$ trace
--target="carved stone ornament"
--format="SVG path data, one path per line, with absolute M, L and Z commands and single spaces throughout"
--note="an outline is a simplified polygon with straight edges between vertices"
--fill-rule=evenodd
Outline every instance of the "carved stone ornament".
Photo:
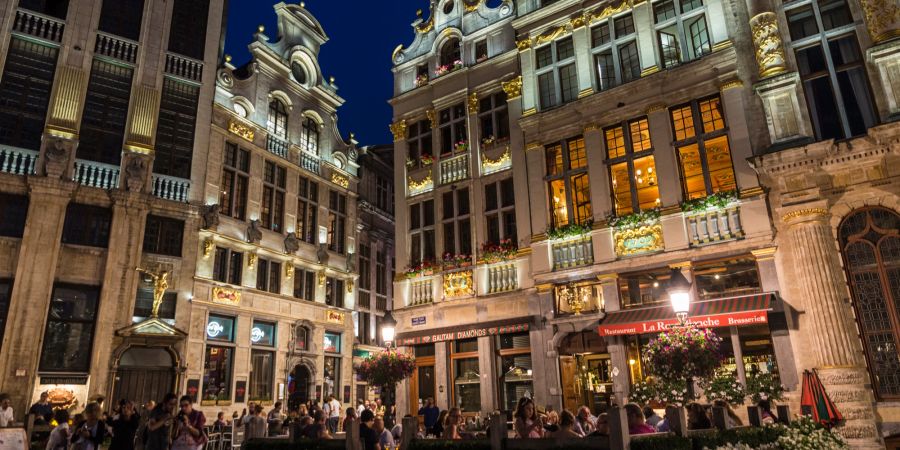
M 861 0 L 860 3 L 863 10 L 867 27 L 874 43 L 878 44 L 900 35 L 900 7 L 896 0 Z
M 764 12 L 751 18 L 750 23 L 756 58 L 759 68 L 760 77 L 765 78 L 785 72 L 787 69 L 785 63 L 785 56 L 782 38 L 778 26 L 776 13 L 771 12 Z
M 219 222 L 219 216 L 221 208 L 219 204 L 204 205 L 201 210 L 201 215 L 202 223 L 201 225 L 202 229 L 213 229 L 218 226 Z
M 398 141 L 405 140 L 407 135 L 407 125 L 405 119 L 402 119 L 396 122 L 395 122 L 390 125 L 390 129 L 393 135 L 394 141 Z
M 247 241 L 251 243 L 257 244 L 261 241 L 262 237 L 262 232 L 260 228 L 260 224 L 259 220 L 250 220 L 247 230 Z
M 346 266 L 347 270 L 351 272 L 355 272 L 356 270 L 356 259 L 355 259 L 353 254 L 349 253 L 346 256 Z
M 317 254 L 317 262 L 320 264 L 327 264 L 329 259 L 329 255 L 325 244 L 320 244 L 317 249 L 316 256 Z
M 48 143 L 45 149 L 44 158 L 44 173 L 47 177 L 54 178 L 62 178 L 67 171 L 69 156 L 72 152 L 70 150 L 72 144 L 61 139 L 51 139 Z
M 510 80 L 501 83 L 503 89 L 507 96 L 507 100 L 509 100 L 520 97 L 522 92 L 522 76 L 518 76 Z
M 297 237 L 296 232 L 288 233 L 284 240 L 284 249 L 285 253 L 290 254 L 294 254 L 299 250 L 300 246 L 300 241 Z
M 131 154 L 126 158 L 125 169 L 125 186 L 128 191 L 133 192 L 142 192 L 146 185 L 146 180 L 149 164 L 149 162 L 145 156 L 135 154 Z

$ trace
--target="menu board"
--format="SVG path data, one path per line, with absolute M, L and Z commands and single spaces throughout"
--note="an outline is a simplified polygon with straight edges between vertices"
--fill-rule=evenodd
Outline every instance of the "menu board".
M 28 448 L 27 441 L 27 435 L 25 429 L 19 428 L 4 428 L 0 430 L 0 450 L 20 450 Z

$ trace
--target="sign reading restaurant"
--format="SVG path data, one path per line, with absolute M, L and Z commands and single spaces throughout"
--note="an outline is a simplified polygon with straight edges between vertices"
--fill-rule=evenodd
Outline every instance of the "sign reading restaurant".
M 710 328 L 764 324 L 768 322 L 766 311 L 748 311 L 712 316 L 689 317 L 687 323 L 700 328 Z M 660 332 L 664 330 L 678 325 L 678 321 L 674 319 L 666 319 L 634 323 L 610 325 L 600 325 L 599 330 L 600 336 L 635 335 Z
M 528 332 L 530 328 L 530 323 L 515 324 L 480 328 L 468 328 L 456 331 L 448 330 L 430 334 L 405 337 L 400 335 L 397 339 L 397 345 L 401 346 L 433 343 L 489 336 L 524 332 Z

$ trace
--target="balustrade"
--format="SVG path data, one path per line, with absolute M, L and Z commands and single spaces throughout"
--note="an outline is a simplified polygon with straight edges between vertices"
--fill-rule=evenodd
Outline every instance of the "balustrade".
M 301 167 L 306 170 L 316 174 L 320 174 L 320 163 L 319 159 L 317 155 L 313 155 L 303 151 L 299 151 L 299 162 Z
M 202 78 L 203 70 L 203 62 L 195 60 L 182 56 L 170 53 L 167 53 L 165 63 L 165 73 L 173 75 L 193 81 L 200 82 Z
M 135 64 L 138 50 L 138 43 L 100 32 L 98 32 L 95 47 L 95 53 L 101 55 L 120 60 L 128 63 Z
M 78 159 L 75 161 L 73 179 L 77 183 L 86 186 L 110 190 L 118 187 L 120 172 L 121 167 L 97 162 Z
M 511 291 L 518 288 L 518 272 L 516 262 L 508 262 L 489 266 L 487 270 L 488 276 L 487 275 L 488 293 L 491 294 Z
M 159 198 L 179 202 L 188 202 L 189 195 L 191 184 L 190 180 L 162 175 L 153 174 L 153 195 Z
M 740 208 L 736 205 L 729 207 L 695 213 L 686 213 L 685 217 L 691 242 L 695 246 L 743 237 L 743 232 L 740 217 Z
M 410 287 L 409 306 L 415 306 L 433 303 L 434 299 L 433 278 L 427 278 L 423 280 L 414 280 L 410 282 Z
M 35 173 L 35 165 L 39 155 L 38 151 L 7 147 L 0 147 L 0 172 L 9 173 L 16 175 L 31 175 Z
M 16 16 L 13 25 L 13 31 L 50 41 L 60 43 L 62 40 L 65 27 L 65 22 L 58 19 L 46 16 L 28 10 L 20 9 L 16 11 Z
M 288 143 L 280 138 L 276 137 L 271 134 L 268 134 L 266 144 L 267 149 L 270 153 L 274 154 L 283 158 L 287 158 L 288 148 Z
M 551 250 L 553 261 L 553 270 L 558 270 L 587 265 L 592 264 L 594 260 L 593 254 L 592 241 L 591 236 L 584 236 L 551 243 Z
M 469 156 L 468 153 L 440 161 L 440 184 L 448 184 L 464 180 L 469 177 Z

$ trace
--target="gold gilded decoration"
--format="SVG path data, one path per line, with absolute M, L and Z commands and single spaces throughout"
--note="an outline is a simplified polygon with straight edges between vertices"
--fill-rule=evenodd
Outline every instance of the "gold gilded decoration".
M 471 296 L 475 294 L 472 270 L 464 270 L 464 271 L 445 273 L 443 277 L 443 293 L 445 298 L 448 298 L 464 296 Z
M 131 117 L 128 133 L 126 137 L 126 145 L 130 150 L 142 153 L 151 153 L 156 126 L 156 120 L 158 112 L 159 93 L 154 89 L 142 86 L 134 88 Z
M 590 302 L 591 290 L 589 287 L 577 287 L 573 284 L 568 286 L 560 286 L 556 288 L 556 294 L 561 302 L 561 304 L 566 304 L 574 315 L 579 315 Z
M 392 60 L 396 60 L 398 54 L 402 51 L 403 47 L 403 44 L 398 44 L 400 45 L 397 45 L 392 53 L 392 57 L 391 55 Z
M 643 77 L 649 76 L 656 73 L 660 71 L 659 65 L 655 65 L 653 66 L 642 70 L 640 76 Z
M 614 237 L 616 252 L 618 256 L 629 256 L 637 254 L 658 251 L 664 248 L 661 225 L 657 223 L 652 225 L 647 225 L 636 228 L 618 230 L 614 233 Z
M 255 267 L 258 256 L 256 253 L 249 253 L 248 256 L 248 267 L 251 268 L 251 269 Z
M 582 15 L 571 18 L 570 23 L 573 29 L 577 29 L 582 27 L 585 26 L 586 21 L 585 16 Z
M 765 192 L 761 186 L 757 186 L 750 188 L 741 190 L 739 194 L 739 199 L 745 199 L 763 195 Z
M 486 175 L 500 171 L 511 167 L 511 156 L 510 147 L 507 145 L 503 154 L 498 159 L 491 159 L 485 154 L 482 155 L 482 173 Z
M 725 40 L 717 43 L 713 45 L 712 50 L 714 52 L 720 51 L 728 48 L 733 47 L 733 43 L 729 38 Z
M 531 42 L 530 38 L 525 38 L 527 39 L 523 39 L 516 42 L 517 49 L 521 52 L 527 50 L 531 47 Z
M 345 313 L 340 311 L 329 310 L 325 310 L 324 315 L 325 313 L 325 322 L 329 323 L 340 324 L 344 324 L 345 320 Z
M 779 74 L 786 71 L 785 56 L 782 38 L 778 26 L 776 13 L 771 12 L 765 12 L 755 16 L 750 19 L 751 31 L 760 77 L 764 78 Z
M 341 175 L 337 173 L 331 173 L 331 181 L 335 184 L 344 188 L 349 188 L 349 178 L 345 176 Z
M 579 92 L 578 97 L 580 99 L 590 95 L 594 93 L 593 89 L 594 88 L 590 87 Z
M 295 273 L 295 269 L 293 265 L 291 264 L 286 264 L 285 269 L 285 274 L 287 279 L 291 279 L 294 277 Z
M 239 306 L 241 301 L 241 293 L 233 289 L 224 287 L 217 286 L 212 288 L 212 302 L 222 304 L 233 306 Z
M 151 318 L 158 318 L 159 309 L 164 299 L 164 296 L 169 286 L 169 280 L 170 272 L 166 270 L 159 272 L 153 272 L 147 269 L 138 267 L 135 270 L 144 274 L 150 278 L 154 285 L 153 296 L 153 300 L 151 314 Z
M 326 272 L 323 270 L 318 272 L 318 283 L 320 287 L 325 286 L 326 282 Z
M 860 3 L 862 7 L 866 24 L 873 41 L 877 44 L 884 42 L 894 37 L 900 36 L 900 8 L 896 0 L 861 0 Z
M 353 280 L 348 280 L 346 284 L 346 287 L 347 293 L 352 293 L 355 286 L 355 284 Z
M 599 125 L 593 123 L 585 126 L 583 131 L 584 133 L 588 133 L 596 131 L 598 131 L 601 129 Z
M 773 259 L 777 249 L 777 247 L 771 247 L 767 248 L 753 250 L 751 252 L 756 259 L 758 261 L 768 260 Z
M 430 123 L 432 129 L 436 128 L 438 124 L 437 121 L 437 114 L 436 109 L 432 108 L 427 110 L 426 110 L 425 114 Z
M 566 33 L 568 31 L 566 26 L 563 25 L 553 29 L 546 31 L 533 39 L 533 45 L 538 46 L 552 41 Z
M 599 7 L 585 14 L 587 21 L 592 24 L 600 20 L 602 20 L 619 13 L 624 12 L 633 8 L 633 2 L 629 0 L 623 0 L 615 6 L 611 3 L 603 7 Z
M 468 1 L 464 2 L 464 10 L 468 13 L 476 11 L 483 2 L 485 0 L 477 0 L 473 1 Z
M 214 247 L 214 240 L 211 238 L 207 238 L 203 243 L 203 256 L 205 259 L 210 257 L 211 254 Z
M 782 220 L 786 222 L 797 218 L 809 216 L 816 217 L 825 217 L 830 216 L 829 210 L 822 208 L 807 208 L 790 212 L 782 216 Z
M 430 16 L 428 21 L 423 22 L 416 26 L 416 30 L 420 33 L 424 34 L 429 32 L 434 29 L 434 13 L 432 12 Z M 421 10 L 416 12 L 419 13 L 419 17 L 421 17 Z
M 76 408 L 78 404 L 78 401 L 74 392 L 74 391 L 60 387 L 56 387 L 48 391 L 48 400 L 51 406 L 55 410 L 62 410 L 60 409 L 70 410 Z
M 479 110 L 479 103 L 478 94 L 475 92 L 471 92 L 468 97 L 467 101 L 467 105 L 469 114 L 478 114 Z
M 68 66 L 64 66 L 60 68 L 56 87 L 47 121 L 47 129 L 62 131 L 73 135 L 77 133 L 78 121 L 78 116 L 83 95 L 85 80 L 85 72 L 79 68 Z
M 536 113 L 537 111 L 536 107 L 532 107 L 523 111 L 522 117 L 524 117 L 532 115 Z
M 726 82 L 720 86 L 720 92 L 723 92 L 730 89 L 743 87 L 743 83 L 741 80 L 737 79 Z
M 405 140 L 407 136 L 407 124 L 405 119 L 402 119 L 389 125 L 391 131 L 395 142 L 398 141 Z
M 542 146 L 540 143 L 536 142 L 533 142 L 526 144 L 526 151 L 540 150 L 544 148 Z
M 230 121 L 228 127 L 228 131 L 252 143 L 255 135 L 254 131 L 251 127 L 236 121 Z
M 661 103 L 657 103 L 650 105 L 647 110 L 647 114 L 651 114 L 651 113 L 659 111 L 666 110 L 666 105 Z
M 518 76 L 510 80 L 501 83 L 502 88 L 506 94 L 508 101 L 521 96 L 522 90 L 522 76 Z
M 433 189 L 434 185 L 432 176 L 432 172 L 433 171 L 429 170 L 423 179 L 416 181 L 412 177 L 408 177 L 408 192 L 410 196 L 417 195 L 428 191 Z

